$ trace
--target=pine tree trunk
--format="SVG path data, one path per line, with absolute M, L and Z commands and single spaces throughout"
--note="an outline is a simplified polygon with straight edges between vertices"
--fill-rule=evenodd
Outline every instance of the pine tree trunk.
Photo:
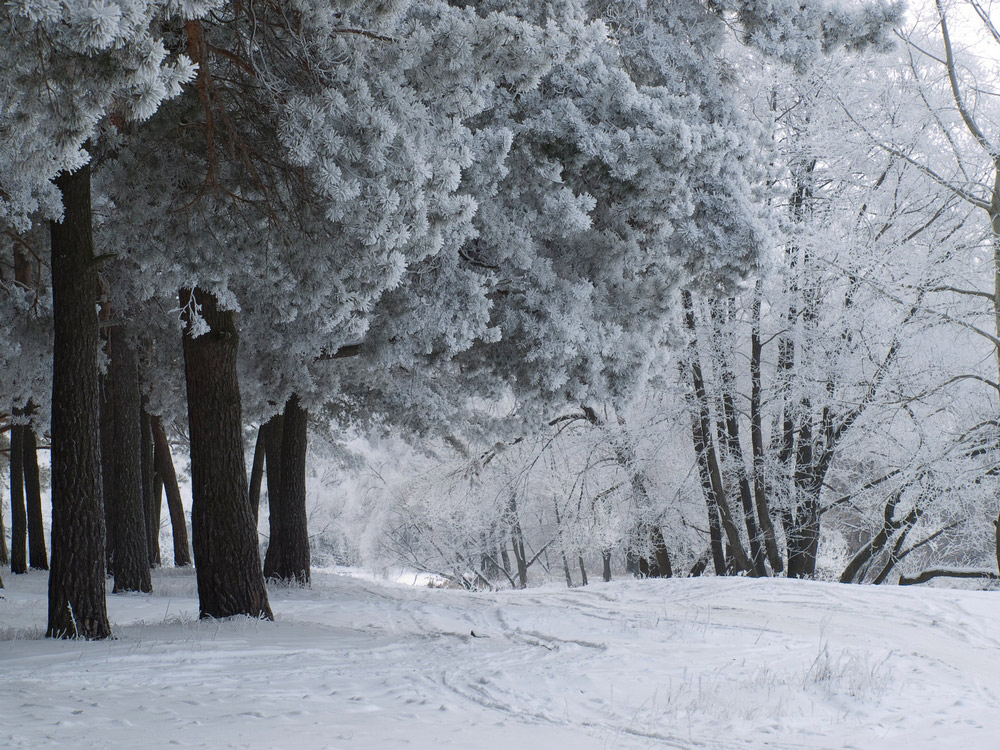
M 264 426 L 264 451 L 266 459 L 266 479 L 268 499 L 268 544 L 264 561 L 264 570 L 268 571 L 276 565 L 276 559 L 283 536 L 280 525 L 284 517 L 280 511 L 281 495 L 282 446 L 283 434 L 283 414 L 275 414 Z M 265 578 L 269 577 L 265 571 Z
M 27 529 L 30 567 L 39 570 L 49 570 L 45 539 L 43 514 L 40 483 L 40 475 L 37 457 L 37 446 L 34 432 L 31 427 L 25 427 L 22 458 L 24 470 L 25 497 L 27 508 Z
M 191 565 L 192 561 L 184 511 L 175 471 L 166 434 L 160 417 L 152 416 L 150 422 L 154 448 L 154 459 L 157 475 L 161 479 L 163 489 L 166 495 L 172 530 L 174 565 L 180 567 Z
M 105 532 L 105 560 L 106 576 L 114 576 L 114 565 L 113 552 L 115 536 L 114 524 L 115 518 L 113 505 L 108 502 L 108 488 L 114 484 L 113 471 L 113 464 L 105 458 L 114 452 L 114 423 L 113 404 L 110 399 L 111 387 L 106 374 L 100 374 L 99 378 L 100 406 L 100 442 L 102 461 L 102 486 L 104 490 L 103 508 Z M 103 323 L 107 323 L 107 316 L 102 308 L 101 318 Z
M 264 444 L 266 429 L 266 424 L 259 427 L 256 439 L 249 484 L 249 496 L 252 513 L 256 524 L 259 520 L 259 512 L 261 497 L 261 490 L 264 472 L 265 454 Z
M 306 508 L 306 487 L 307 413 L 301 406 L 298 397 L 294 395 L 287 400 L 281 422 L 280 485 L 277 497 L 269 495 L 269 509 L 271 518 L 280 517 L 279 523 L 273 525 L 264 566 L 264 577 L 302 585 L 310 584 L 310 555 Z
M 6 531 L 3 519 L 2 504 L 2 495 L 0 495 L 0 565 L 6 565 L 10 563 L 9 549 L 8 548 L 6 538 Z
M 153 568 L 158 567 L 162 564 L 159 537 L 161 518 L 162 481 L 158 481 L 155 466 L 154 449 L 151 430 L 150 417 L 143 408 L 140 415 L 140 443 L 141 471 L 144 517 L 147 539 L 147 550 L 149 565 Z
M 108 638 L 111 634 L 105 599 L 105 551 L 98 384 L 98 324 L 96 308 L 97 275 L 94 266 L 89 165 L 71 174 L 62 173 L 55 181 L 62 193 L 65 210 L 63 222 L 51 222 L 51 263 L 54 337 L 51 436 L 52 553 L 49 580 L 47 637 Z
M 11 429 L 10 475 L 11 497 L 11 552 L 10 556 L 11 572 L 15 574 L 23 574 L 28 572 L 27 547 L 27 522 L 24 487 L 24 436 L 28 426 L 16 424 Z
M 192 528 L 201 617 L 225 617 L 241 614 L 273 620 L 261 568 L 256 532 L 250 507 L 244 454 L 241 404 L 237 372 L 238 335 L 235 312 L 219 310 L 215 295 L 199 289 L 180 292 L 180 304 L 185 313 L 186 328 L 183 342 L 188 403 L 192 488 Z M 197 338 L 192 337 L 191 307 L 196 304 L 209 330 Z
M 109 361 L 105 385 L 105 406 L 110 416 L 111 433 L 108 452 L 104 455 L 105 503 L 114 521 L 111 527 L 111 566 L 114 578 L 113 593 L 133 591 L 151 592 L 151 584 L 148 537 L 145 522 L 145 512 L 142 475 L 141 406 L 139 383 L 138 358 L 134 340 L 123 325 L 107 329 Z

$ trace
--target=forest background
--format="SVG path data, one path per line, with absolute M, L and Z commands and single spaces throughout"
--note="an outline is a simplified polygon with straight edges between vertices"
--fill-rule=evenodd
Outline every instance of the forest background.
M 996 81 L 1000 35 L 984 2 L 882 3 L 678 2 L 664 6 L 636 3 L 475 4 L 22 3 L 3 7 L 0 215 L 11 250 L 0 257 L 0 392 L 6 473 L 4 554 L 15 574 L 50 566 L 48 635 L 106 637 L 105 572 L 117 591 L 146 591 L 168 544 L 178 565 L 196 563 L 201 614 L 271 616 L 264 577 L 307 586 L 314 555 L 343 564 L 409 568 L 465 588 L 521 587 L 557 575 L 572 586 L 611 576 L 752 575 L 895 584 L 944 577 L 997 579 L 997 412 L 1000 395 L 1000 157 Z M 48 475 L 38 467 L 38 451 L 51 450 Z

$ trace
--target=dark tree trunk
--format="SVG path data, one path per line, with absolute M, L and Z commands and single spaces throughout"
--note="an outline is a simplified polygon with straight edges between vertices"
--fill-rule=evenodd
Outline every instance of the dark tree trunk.
M 706 463 L 707 478 L 703 476 L 703 486 L 711 487 L 712 497 L 707 498 L 711 514 L 712 498 L 719 514 L 722 529 L 731 550 L 736 572 L 749 571 L 751 567 L 749 558 L 743 547 L 737 523 L 729 503 L 723 480 L 721 466 L 713 438 L 708 399 L 701 367 L 696 338 L 696 322 L 691 292 L 682 291 L 682 302 L 685 313 L 685 325 L 690 334 L 688 349 L 688 363 L 692 385 L 692 420 L 694 424 L 693 437 L 697 454 Z
M 762 393 L 761 376 L 762 346 L 760 333 L 761 283 L 758 279 L 755 289 L 752 308 L 751 354 L 750 363 L 751 388 L 750 405 L 751 440 L 753 460 L 753 479 L 754 501 L 758 519 L 764 538 L 766 555 L 774 573 L 783 572 L 783 561 L 779 552 L 773 522 L 770 515 L 769 503 L 764 474 L 765 456 L 762 423 Z
M 269 494 L 269 512 L 271 517 L 280 516 L 280 522 L 273 525 L 264 566 L 264 577 L 302 585 L 310 584 L 310 555 L 306 509 L 306 488 L 307 412 L 301 406 L 297 397 L 293 395 L 288 400 L 285 406 L 282 422 L 280 488 L 277 498 Z
M 265 456 L 264 444 L 266 429 L 266 425 L 261 425 L 258 429 L 249 482 L 249 498 L 255 526 L 259 519 L 259 512 L 261 497 L 261 490 L 264 472 Z
M 264 450 L 266 462 L 266 478 L 269 516 L 268 521 L 268 547 L 265 554 L 264 565 L 265 570 L 274 565 L 274 560 L 268 560 L 278 554 L 278 546 L 271 546 L 271 540 L 279 540 L 283 538 L 280 526 L 284 516 L 276 509 L 280 504 L 282 460 L 281 459 L 283 434 L 283 414 L 278 414 L 273 416 L 264 426 Z
M 588 578 L 587 574 L 584 560 L 581 554 L 578 558 L 578 565 L 580 570 L 581 576 L 581 586 L 588 586 Z
M 106 573 L 109 577 L 114 575 L 114 567 L 113 550 L 115 537 L 114 524 L 115 520 L 114 507 L 108 500 L 108 488 L 114 484 L 114 480 L 112 476 L 113 464 L 105 458 L 114 452 L 114 416 L 110 393 L 111 389 L 107 375 L 99 375 L 100 401 L 100 439 L 102 462 L 102 486 L 104 490 L 103 508 L 105 529 L 105 563 Z M 102 321 L 106 322 L 104 314 L 102 309 Z
M 158 477 L 155 467 L 155 460 L 150 418 L 143 407 L 140 417 L 140 444 L 142 488 L 145 525 L 147 535 L 148 559 L 150 567 L 158 567 L 162 564 L 159 537 L 161 518 L 162 481 Z
M 23 574 L 28 572 L 27 543 L 27 522 L 24 487 L 24 434 L 29 429 L 26 425 L 17 424 L 11 427 L 10 452 L 11 517 L 11 572 L 15 574 Z
M 10 561 L 9 551 L 6 540 L 6 531 L 3 520 L 2 506 L 2 502 L 0 502 L 0 565 L 7 565 Z M 0 500 L 2 500 L 2 496 L 0 496 Z
M 149 549 L 145 520 L 144 496 L 142 483 L 141 406 L 139 383 L 138 358 L 133 339 L 124 326 L 113 326 L 107 330 L 109 362 L 105 385 L 105 409 L 109 415 L 111 432 L 107 443 L 108 449 L 104 456 L 105 506 L 110 509 L 112 542 L 110 558 L 114 581 L 113 593 L 133 591 L 151 592 Z
M 735 475 L 735 480 L 738 487 L 750 549 L 749 572 L 752 577 L 766 577 L 764 539 L 756 521 L 754 503 L 740 437 L 740 423 L 735 401 L 736 395 L 735 374 L 727 362 L 727 357 L 722 349 L 720 340 L 723 328 L 728 325 L 733 316 L 731 311 L 720 302 L 714 307 L 712 316 L 714 326 L 713 339 L 720 377 L 722 416 L 718 428 L 721 443 L 729 460 L 730 473 Z
M 662 531 L 659 526 L 654 526 L 651 533 L 654 559 L 657 577 L 665 578 L 669 578 L 673 576 L 671 561 L 668 553 Z
M 155 416 L 150 419 L 150 424 L 154 447 L 154 459 L 157 475 L 161 479 L 163 488 L 166 495 L 172 530 L 174 563 L 178 568 L 192 564 L 185 517 L 178 484 L 166 434 L 160 418 Z
M 29 565 L 32 569 L 48 570 L 48 563 L 46 550 L 36 441 L 33 428 L 25 426 L 22 432 L 21 460 L 26 508 L 27 537 Z M 26 247 L 21 242 L 16 242 L 14 250 L 14 280 L 25 288 L 38 291 L 39 281 L 33 274 L 35 264 Z M 30 400 L 23 410 L 14 410 L 13 414 L 30 415 L 37 411 Z
M 49 570 L 45 539 L 41 492 L 36 440 L 34 432 L 31 427 L 24 427 L 23 458 L 25 493 L 27 508 L 27 529 L 30 567 L 39 570 Z
M 602 550 L 602 574 L 604 582 L 610 582 L 612 578 L 611 561 L 611 550 Z
M 250 507 L 244 454 L 241 404 L 237 372 L 238 335 L 235 312 L 219 310 L 215 295 L 200 289 L 180 292 L 180 304 L 185 313 L 186 328 L 183 342 L 188 405 L 192 485 L 192 528 L 201 617 L 223 617 L 238 615 L 273 619 L 261 568 L 256 532 Z M 193 339 L 191 312 L 196 303 L 209 331 Z
M 701 422 L 696 418 L 692 417 L 692 429 L 693 443 L 700 480 L 705 498 L 708 517 L 710 544 L 714 569 L 717 576 L 727 575 L 727 564 L 722 535 L 722 526 L 710 473 L 710 469 L 708 461 L 708 453 L 701 427 Z
M 513 492 L 509 495 L 508 508 L 508 521 L 510 525 L 512 546 L 518 575 L 518 587 L 524 589 L 527 585 L 527 572 L 528 568 L 523 538 L 523 532 L 519 521 L 516 498 Z
M 105 534 L 101 469 L 98 376 L 98 324 L 96 308 L 97 275 L 94 266 L 89 165 L 71 174 L 62 173 L 55 181 L 62 193 L 65 210 L 63 221 L 51 223 L 51 263 L 54 337 L 51 436 L 52 553 L 49 580 L 47 637 L 107 638 L 111 635 L 105 599 Z

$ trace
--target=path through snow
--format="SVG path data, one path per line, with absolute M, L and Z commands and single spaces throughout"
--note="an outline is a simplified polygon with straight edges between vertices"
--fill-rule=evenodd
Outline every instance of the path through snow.
M 553 587 L 489 594 L 473 594 L 382 582 L 327 572 L 315 573 L 313 590 L 271 590 L 277 621 L 198 621 L 193 572 L 166 568 L 154 573 L 155 595 L 108 596 L 116 640 L 94 643 L 40 639 L 45 620 L 45 575 L 7 576 L 0 607 L 0 747 L 15 748 L 410 748 L 487 750 L 665 748 L 720 750 L 815 748 L 992 750 L 1000 745 L 1000 593 L 721 578 L 616 582 L 572 590 Z

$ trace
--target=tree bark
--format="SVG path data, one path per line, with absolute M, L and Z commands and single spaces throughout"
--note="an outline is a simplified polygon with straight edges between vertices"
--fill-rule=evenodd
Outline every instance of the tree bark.
M 107 443 L 109 450 L 104 454 L 105 504 L 114 520 L 111 526 L 111 568 L 114 579 L 113 593 L 134 591 L 151 592 L 149 544 L 145 521 L 146 512 L 142 478 L 141 404 L 139 384 L 138 358 L 134 340 L 123 325 L 107 328 L 109 362 L 105 383 L 105 407 L 109 415 L 110 438 Z
M 113 505 L 108 502 L 107 490 L 114 482 L 112 475 L 113 468 L 112 463 L 105 459 L 114 452 L 114 423 L 113 406 L 110 402 L 108 376 L 100 373 L 99 377 L 100 405 L 100 444 L 102 460 L 101 468 L 102 474 L 102 486 L 104 493 L 103 509 L 105 530 L 105 561 L 106 575 L 114 576 L 114 569 L 113 550 L 115 537 L 114 526 L 115 518 Z M 108 322 L 104 309 L 102 309 L 101 319 L 104 324 Z
M 708 481 L 711 486 L 722 527 L 731 550 L 737 573 L 751 570 L 750 562 L 739 535 L 739 529 L 729 504 L 724 484 L 718 455 L 712 437 L 712 427 L 706 390 L 697 349 L 695 320 L 692 296 L 689 291 L 682 291 L 682 302 L 685 314 L 685 325 L 690 335 L 688 368 L 689 366 L 693 392 L 692 420 L 696 422 L 696 444 L 700 436 L 701 449 L 698 455 L 703 455 L 708 469 Z
M 273 559 L 269 561 L 269 557 L 274 557 L 278 552 L 278 547 L 274 546 L 272 551 L 271 540 L 279 540 L 283 538 L 280 526 L 284 515 L 274 509 L 280 505 L 282 463 L 281 456 L 282 450 L 284 415 L 280 413 L 273 416 L 264 426 L 264 449 L 266 468 L 266 481 L 268 500 L 268 547 L 265 554 L 264 565 L 265 571 L 276 563 Z
M 839 582 L 844 583 L 852 583 L 858 580 L 858 575 L 869 561 L 883 550 L 895 532 L 900 528 L 901 522 L 894 520 L 894 513 L 902 493 L 902 488 L 892 493 L 885 504 L 883 526 L 852 558 L 842 573 Z
M 7 565 L 10 561 L 9 551 L 6 539 L 6 530 L 4 525 L 2 509 L 2 502 L 0 502 L 0 565 Z
M 259 514 L 265 459 L 265 450 L 264 445 L 266 429 L 266 423 L 258 428 L 249 483 L 249 498 L 255 525 L 259 520 Z
M 740 426 L 735 400 L 735 374 L 728 364 L 726 355 L 722 350 L 720 339 L 723 327 L 733 318 L 731 312 L 720 302 L 713 311 L 713 343 L 720 374 L 722 416 L 719 428 L 720 441 L 729 460 L 730 474 L 734 474 L 739 491 L 750 550 L 749 572 L 752 577 L 766 577 L 764 539 L 756 521 L 754 503 L 740 437 Z
M 155 466 L 154 448 L 151 429 L 150 417 L 143 407 L 140 417 L 140 446 L 142 487 L 144 516 L 147 539 L 148 560 L 150 567 L 158 567 L 162 564 L 159 538 L 162 503 L 162 480 L 158 481 Z
M 752 307 L 751 356 L 750 361 L 751 390 L 750 403 L 751 443 L 753 461 L 753 481 L 754 501 L 758 519 L 764 538 L 766 555 L 773 573 L 783 572 L 783 561 L 778 548 L 773 522 L 770 515 L 769 503 L 764 474 L 765 455 L 762 422 L 762 390 L 761 377 L 762 345 L 760 335 L 761 283 L 758 279 L 755 289 Z
M 183 343 L 188 404 L 192 486 L 192 528 L 201 617 L 225 617 L 241 614 L 273 620 L 261 567 L 256 532 L 250 507 L 244 454 L 241 404 L 237 372 L 238 335 L 235 312 L 219 309 L 215 295 L 200 289 L 184 289 L 179 293 L 186 325 Z M 209 330 L 197 338 L 192 338 L 192 308 L 196 305 Z
M 90 169 L 88 164 L 71 174 L 63 173 L 54 181 L 62 193 L 65 210 L 62 222 L 51 222 L 51 264 L 54 330 L 51 436 L 52 553 L 49 580 L 47 637 L 107 638 L 111 635 L 105 599 L 105 551 L 98 384 L 98 324 L 96 308 L 97 277 L 94 265 L 90 187 Z
M 655 565 L 655 577 L 668 578 L 673 576 L 672 566 L 662 531 L 659 525 L 652 527 L 651 535 L 653 554 L 653 561 Z
M 172 528 L 174 564 L 178 567 L 192 565 L 185 516 L 175 471 L 166 434 L 159 416 L 152 416 L 150 424 L 154 446 L 154 458 L 157 474 L 161 479 L 166 497 Z
M 33 429 L 27 425 L 24 432 L 23 453 L 25 496 L 27 508 L 27 530 L 30 568 L 40 570 L 49 570 L 45 540 L 43 515 L 36 439 Z
M 11 426 L 10 474 L 11 496 L 11 572 L 15 574 L 23 574 L 28 572 L 27 546 L 27 521 L 25 501 L 24 462 L 24 436 L 27 426 L 19 424 Z
M 508 522 L 510 526 L 512 545 L 518 576 L 518 587 L 522 589 L 527 588 L 527 562 L 523 539 L 523 534 L 518 515 L 516 497 L 512 491 L 508 503 Z
M 272 518 L 279 516 L 280 522 L 273 526 L 264 565 L 264 577 L 305 586 L 310 584 L 310 555 L 306 508 L 306 477 L 307 425 L 308 413 L 301 406 L 298 397 L 294 395 L 287 400 L 282 420 L 281 437 L 281 464 L 279 493 L 277 497 L 269 496 L 269 513 Z M 276 529 L 278 536 L 273 535 Z
M 602 550 L 602 577 L 605 582 L 609 582 L 612 580 L 611 559 L 611 550 Z

